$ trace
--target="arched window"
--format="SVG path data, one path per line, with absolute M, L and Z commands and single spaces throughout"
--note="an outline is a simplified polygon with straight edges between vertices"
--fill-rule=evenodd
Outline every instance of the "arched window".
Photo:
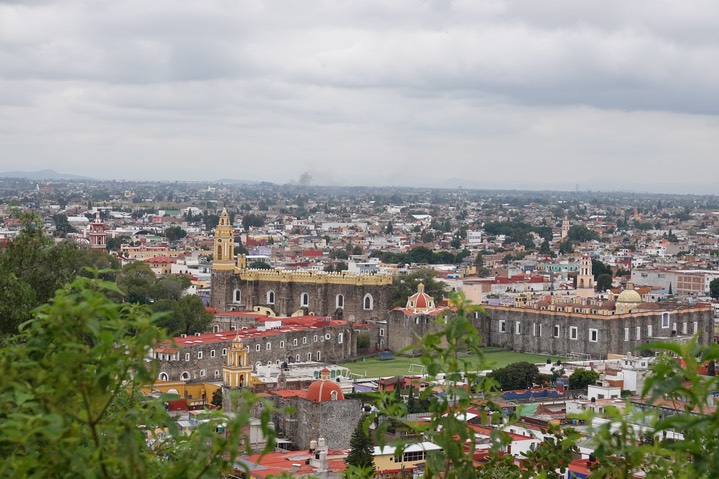
M 336 308 L 344 308 L 344 297 L 342 294 L 338 294 L 336 297 Z
M 274 291 L 268 291 L 266 297 L 267 295 L 267 304 L 270 305 L 274 305 L 275 303 L 275 295 Z
M 302 293 L 300 299 L 300 303 L 301 307 L 308 307 L 309 305 L 309 294 L 307 293 Z
M 236 303 L 241 303 L 241 292 L 239 289 L 235 289 L 237 290 L 234 290 L 233 298 L 233 302 Z
M 372 295 L 368 293 L 364 296 L 363 305 L 364 310 L 372 310 L 373 308 L 373 299 Z
M 316 361 L 321 361 L 321 351 L 317 351 L 316 354 Z
M 338 396 L 337 391 L 331 391 L 331 400 L 333 401 L 337 400 Z
M 190 373 L 186 371 L 185 371 L 181 373 L 180 378 L 181 380 L 185 381 L 190 380 Z
M 168 381 L 169 377 L 167 373 L 161 372 L 159 375 L 159 379 L 162 381 Z

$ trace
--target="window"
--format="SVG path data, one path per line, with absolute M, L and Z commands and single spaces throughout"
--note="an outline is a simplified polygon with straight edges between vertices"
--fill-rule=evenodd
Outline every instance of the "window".
M 589 329 L 589 341 L 592 342 L 598 342 L 598 330 L 596 329 Z
M 318 335 L 315 334 L 313 338 L 314 342 L 317 342 L 318 340 Z
M 168 381 L 169 378 L 167 374 L 163 372 L 159 374 L 159 379 L 162 381 Z
M 641 328 L 642 327 L 638 326 L 636 328 L 636 338 L 635 338 L 637 341 L 641 339 Z
M 300 362 L 300 356 L 298 353 L 295 357 L 295 361 L 298 362 Z
M 688 324 L 689 323 L 685 322 L 682 325 L 682 334 L 685 335 L 688 333 Z
M 203 369 L 204 370 L 200 370 L 199 375 L 201 377 L 205 377 L 205 370 Z
M 275 301 L 275 295 L 274 291 L 268 291 L 266 295 L 267 304 L 270 305 L 274 305 Z
M 560 336 L 560 327 L 559 325 L 555 325 L 554 328 L 554 337 L 557 338 Z
M 190 353 L 186 353 L 185 356 L 185 361 L 190 361 Z
M 298 344 L 298 339 L 296 338 L 294 339 L 293 340 L 293 346 L 297 346 Z
M 190 379 L 190 375 L 189 372 L 185 371 L 182 374 L 181 372 L 180 378 L 181 380 L 186 381 Z
M 302 342 L 303 344 L 307 344 L 307 337 L 303 337 L 302 340 L 303 340 Z
M 261 344 L 256 344 L 256 352 L 259 352 L 261 348 L 260 345 Z
M 302 307 L 308 307 L 309 305 L 309 297 L 308 293 L 302 293 L 300 299 L 301 308 Z
M 329 334 L 328 332 L 325 336 L 326 341 L 327 340 L 330 340 L 331 338 L 330 332 Z
M 331 391 L 331 400 L 333 401 L 337 400 L 338 396 L 337 391 Z
M 216 350 L 211 350 L 210 353 L 210 357 L 213 358 L 214 358 L 216 354 L 215 351 Z
M 321 361 L 321 351 L 317 351 L 316 354 L 316 361 Z
M 521 322 L 517 321 L 516 323 L 515 321 L 515 334 L 517 335 L 521 334 Z
M 338 336 L 338 344 L 342 344 L 343 342 L 343 333 L 339 333 Z
M 241 303 L 241 292 L 239 289 L 235 289 L 233 295 L 233 302 L 236 303 Z
M 571 326 L 570 329 L 570 339 L 575 340 L 579 339 L 578 338 L 578 330 L 576 326 Z
M 271 350 L 271 342 L 267 342 L 266 345 L 266 350 Z
M 198 351 L 197 356 L 197 358 L 198 360 L 203 358 L 203 353 L 202 351 Z
M 310 362 L 312 361 L 312 353 L 310 352 L 308 353 L 307 354 L 307 361 Z
M 278 347 L 282 348 L 285 348 L 285 341 L 280 341 L 280 346 Z
M 272 361 L 268 361 L 267 364 L 268 367 L 272 365 Z
M 373 299 L 372 295 L 368 293 L 364 296 L 363 305 L 363 309 L 366 310 L 372 310 L 373 308 Z
M 670 324 L 670 313 L 666 312 L 665 312 L 663 313 L 662 314 L 662 328 L 669 328 Z
M 630 328 L 626 327 L 625 329 L 624 327 L 624 341 L 629 341 L 630 339 Z
M 532 336 L 536 336 L 537 334 L 537 325 L 536 323 L 532 323 Z
M 542 335 L 543 326 L 542 324 L 538 324 L 538 335 L 536 336 L 541 337 Z
M 379 336 L 382 337 L 384 336 L 384 328 L 380 328 L 379 331 Z
M 410 452 L 405 452 L 403 453 L 402 462 L 411 462 L 420 461 L 424 459 L 424 451 L 414 451 Z
M 499 323 L 499 332 L 506 332 L 506 323 L 504 320 L 500 320 Z
M 648 325 L 647 326 L 647 337 L 652 337 L 653 335 L 652 325 L 650 324 Z
M 220 376 L 220 372 L 219 370 L 215 370 L 214 372 L 214 376 L 215 378 L 219 378 Z
M 227 348 L 223 348 L 222 351 L 222 355 L 223 357 L 227 355 Z
M 698 330 L 698 322 L 695 321 L 693 324 L 693 334 L 697 334 Z
M 342 294 L 338 294 L 336 297 L 336 308 L 343 308 L 344 306 L 344 297 Z

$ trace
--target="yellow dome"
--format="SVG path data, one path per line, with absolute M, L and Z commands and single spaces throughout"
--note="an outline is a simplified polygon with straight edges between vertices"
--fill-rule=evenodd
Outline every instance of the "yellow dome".
M 617 299 L 617 302 L 624 303 L 641 303 L 642 299 L 639 293 L 633 289 L 626 289 L 620 293 Z

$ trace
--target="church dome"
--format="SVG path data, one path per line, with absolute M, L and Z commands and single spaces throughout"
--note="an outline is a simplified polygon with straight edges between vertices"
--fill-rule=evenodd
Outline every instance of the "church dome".
M 418 289 L 416 293 L 409 297 L 406 305 L 406 309 L 411 309 L 417 311 L 429 311 L 435 309 L 435 303 L 433 298 L 424 292 L 424 285 L 425 284 L 421 283 L 418 285 Z
M 617 302 L 622 303 L 641 303 L 642 301 L 641 297 L 639 293 L 633 289 L 626 289 L 620 293 L 617 299 Z
M 328 380 L 319 380 L 312 382 L 307 392 L 306 398 L 315 402 L 323 402 L 337 400 L 344 400 L 345 398 L 340 386 L 335 382 Z

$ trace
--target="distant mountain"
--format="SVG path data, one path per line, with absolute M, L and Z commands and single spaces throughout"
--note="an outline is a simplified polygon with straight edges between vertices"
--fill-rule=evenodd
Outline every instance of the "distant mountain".
M 56 171 L 51 169 L 43 169 L 45 170 L 31 171 L 20 171 L 0 172 L 0 177 L 11 178 L 24 178 L 34 180 L 89 180 L 93 178 L 84 176 L 62 173 Z

